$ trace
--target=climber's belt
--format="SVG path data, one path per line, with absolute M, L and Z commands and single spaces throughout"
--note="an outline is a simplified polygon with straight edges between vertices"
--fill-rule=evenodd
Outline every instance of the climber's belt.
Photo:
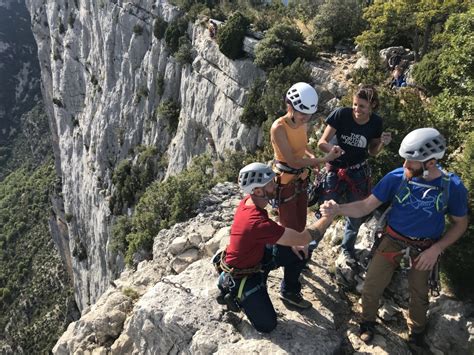
M 344 167 L 340 166 L 340 167 L 327 163 L 326 166 L 327 171 L 334 171 L 340 169 L 352 170 L 356 170 L 368 165 L 368 161 L 366 159 L 365 161 L 346 167 Z
M 395 240 L 400 241 L 407 244 L 408 245 L 417 247 L 422 249 L 426 249 L 430 247 L 430 246 L 434 244 L 434 240 L 433 239 L 423 238 L 417 238 L 404 236 L 395 231 L 388 225 L 387 226 L 385 232 L 391 239 Z
M 291 167 L 287 164 L 285 162 L 277 161 L 279 160 L 274 160 L 274 165 L 279 172 L 283 172 L 295 175 L 299 175 L 304 172 L 305 168 L 296 169 Z

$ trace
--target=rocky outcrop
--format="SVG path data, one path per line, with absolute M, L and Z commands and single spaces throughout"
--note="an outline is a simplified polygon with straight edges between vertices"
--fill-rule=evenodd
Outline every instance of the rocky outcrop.
M 127 271 L 103 294 L 95 305 L 85 310 L 80 320 L 70 325 L 53 350 L 57 354 L 66 354 L 78 351 L 93 351 L 116 354 L 131 353 L 149 354 L 164 353 L 220 353 L 239 352 L 292 353 L 296 352 L 320 354 L 336 353 L 342 348 L 343 338 L 336 326 L 337 321 L 335 311 L 338 307 L 337 291 L 331 281 L 327 284 L 323 284 L 314 279 L 305 278 L 305 292 L 317 308 L 301 312 L 286 308 L 278 297 L 279 284 L 282 274 L 279 270 L 272 272 L 269 279 L 269 289 L 279 317 L 277 330 L 268 335 L 262 335 L 255 331 L 242 313 L 230 313 L 222 306 L 218 305 L 215 299 L 218 293 L 216 285 L 217 275 L 208 258 L 221 246 L 227 244 L 229 227 L 232 221 L 234 210 L 241 196 L 235 184 L 226 183 L 216 186 L 210 195 L 202 201 L 202 213 L 187 222 L 178 224 L 168 230 L 162 230 L 154 240 L 153 261 L 142 261 L 135 272 Z M 316 294 L 322 295 L 321 299 L 316 299 Z
M 358 308 L 358 298 L 351 294 L 345 297 L 335 282 L 335 275 L 331 272 L 338 249 L 332 246 L 331 238 L 340 231 L 340 224 L 329 230 L 320 246 L 313 255 L 309 271 L 302 274 L 303 296 L 312 302 L 313 309 L 301 311 L 286 307 L 278 298 L 282 270 L 271 271 L 268 281 L 269 293 L 278 315 L 278 327 L 271 333 L 266 335 L 256 332 L 243 314 L 230 312 L 216 302 L 217 291 L 217 274 L 210 262 L 210 255 L 227 244 L 234 211 L 241 197 L 235 184 L 218 184 L 203 201 L 199 215 L 189 221 L 177 224 L 168 230 L 162 230 L 154 240 L 153 260 L 140 262 L 136 271 L 127 271 L 111 284 L 95 305 L 84 310 L 80 320 L 71 324 L 52 352 L 59 354 L 90 352 L 108 354 L 138 353 L 143 354 L 172 353 L 276 353 L 280 354 L 295 353 L 327 354 L 340 353 L 373 353 L 410 354 L 403 335 L 406 330 L 399 325 L 404 323 L 402 311 L 407 300 L 396 298 L 389 290 L 379 313 L 380 321 L 373 344 L 367 346 L 357 336 L 357 313 L 352 307 Z M 474 333 L 472 309 L 467 305 L 443 295 L 432 299 L 429 315 L 430 323 L 427 336 L 431 350 L 437 354 L 466 353 L 472 351 Z M 397 278 L 391 286 L 398 293 L 406 289 L 406 285 Z M 364 239 L 364 229 L 360 237 Z

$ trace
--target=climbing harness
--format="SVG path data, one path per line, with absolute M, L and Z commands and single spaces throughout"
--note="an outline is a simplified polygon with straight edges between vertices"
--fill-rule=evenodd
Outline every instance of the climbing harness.
M 361 163 L 355 164 L 344 168 L 340 167 L 336 167 L 330 164 L 326 164 L 326 169 L 327 173 L 335 173 L 337 176 L 337 182 L 334 188 L 325 190 L 322 194 L 328 194 L 340 191 L 340 186 L 341 182 L 345 182 L 350 190 L 353 194 L 361 196 L 363 199 L 368 194 L 357 186 L 363 183 L 367 185 L 367 191 L 371 191 L 371 177 L 370 168 L 367 159 Z M 361 169 L 364 168 L 365 173 L 365 177 L 363 181 L 356 183 L 354 181 L 350 176 L 349 171 Z
M 310 207 L 314 205 L 319 201 L 320 197 L 323 192 L 323 184 L 326 179 L 327 173 L 325 169 L 321 170 L 323 171 L 318 171 L 314 179 L 313 183 L 309 185 L 307 190 L 308 196 L 308 207 Z
M 165 277 L 162 277 L 161 280 L 161 282 L 171 285 L 176 288 L 184 291 L 187 293 L 191 293 L 191 289 L 183 286 L 181 283 L 175 282 L 172 281 Z
M 295 169 L 289 166 L 285 163 L 277 160 L 274 160 L 272 164 L 273 169 L 277 175 L 275 179 L 276 185 L 276 198 L 269 201 L 273 209 L 277 209 L 282 205 L 294 199 L 302 193 L 307 193 L 307 183 L 310 169 L 308 168 Z M 295 189 L 294 193 L 287 197 L 283 198 L 282 193 L 285 185 L 293 185 Z M 292 179 L 288 183 L 284 184 L 281 182 L 281 178 L 282 174 L 289 174 L 293 175 Z

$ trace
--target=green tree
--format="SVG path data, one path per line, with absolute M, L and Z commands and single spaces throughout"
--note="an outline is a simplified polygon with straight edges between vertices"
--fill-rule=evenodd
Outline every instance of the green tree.
M 316 55 L 315 49 L 304 43 L 304 38 L 300 30 L 292 24 L 287 24 L 277 24 L 267 32 L 264 39 L 256 46 L 254 63 L 266 71 L 268 71 L 274 68 L 279 64 L 288 65 L 295 61 L 298 58 L 309 60 L 315 59 Z
M 250 23 L 248 19 L 240 12 L 236 12 L 226 21 L 224 25 L 220 26 L 217 35 L 217 42 L 219 46 L 220 51 L 226 56 L 231 59 L 238 59 L 244 55 L 243 49 L 242 49 L 244 37 Z
M 165 31 L 164 37 L 166 45 L 172 55 L 179 49 L 179 39 L 186 34 L 187 27 L 188 23 L 186 17 L 181 17 L 176 19 L 169 23 Z
M 248 92 L 246 103 L 245 101 L 243 112 L 239 120 L 244 124 L 249 127 L 256 126 L 260 126 L 267 118 L 266 114 L 261 102 L 262 97 L 262 93 L 264 89 L 265 85 L 265 81 L 261 79 L 257 78 L 250 89 L 249 94 Z
M 420 56 L 426 54 L 431 44 L 431 40 L 433 35 L 437 30 L 446 20 L 449 14 L 457 12 L 465 11 L 469 3 L 469 0 L 454 1 L 456 0 L 447 1 L 415 0 L 394 0 L 390 1 L 376 0 L 364 12 L 364 18 L 369 24 L 369 28 L 356 38 L 356 42 L 361 45 L 362 49 L 366 52 L 372 50 L 378 50 L 385 47 L 396 45 L 400 45 L 414 49 L 415 54 L 415 59 L 418 60 Z
M 331 48 L 340 41 L 344 39 L 352 39 L 361 33 L 365 26 L 365 22 L 362 17 L 363 8 L 359 0 L 326 0 L 320 7 L 318 13 L 315 17 L 312 24 L 313 32 L 311 39 L 315 46 L 323 48 Z
M 311 82 L 311 69 L 303 59 L 298 59 L 288 66 L 278 65 L 269 75 L 264 91 L 261 102 L 267 116 L 268 117 L 273 120 L 282 115 L 286 110 L 286 104 L 284 98 L 287 90 L 296 82 Z

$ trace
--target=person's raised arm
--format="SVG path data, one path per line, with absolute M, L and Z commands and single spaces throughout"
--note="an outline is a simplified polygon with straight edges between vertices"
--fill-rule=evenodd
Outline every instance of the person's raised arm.
M 339 215 L 351 217 L 356 218 L 364 217 L 370 213 L 382 204 L 382 202 L 376 198 L 372 193 L 370 196 L 363 200 L 353 202 L 345 204 L 337 204 L 334 200 L 327 201 L 321 206 L 320 210 L 323 216 L 330 216 Z
M 333 146 L 333 144 L 329 143 L 336 133 L 337 130 L 333 127 L 329 125 L 327 125 L 321 137 L 318 142 L 318 148 L 324 152 L 329 152 Z
M 281 245 L 288 246 L 296 246 L 309 244 L 312 241 L 320 241 L 324 235 L 326 230 L 332 221 L 332 217 L 322 217 L 314 223 L 308 227 L 301 233 L 293 229 L 289 228 L 285 228 L 285 231 L 278 241 L 276 243 Z

